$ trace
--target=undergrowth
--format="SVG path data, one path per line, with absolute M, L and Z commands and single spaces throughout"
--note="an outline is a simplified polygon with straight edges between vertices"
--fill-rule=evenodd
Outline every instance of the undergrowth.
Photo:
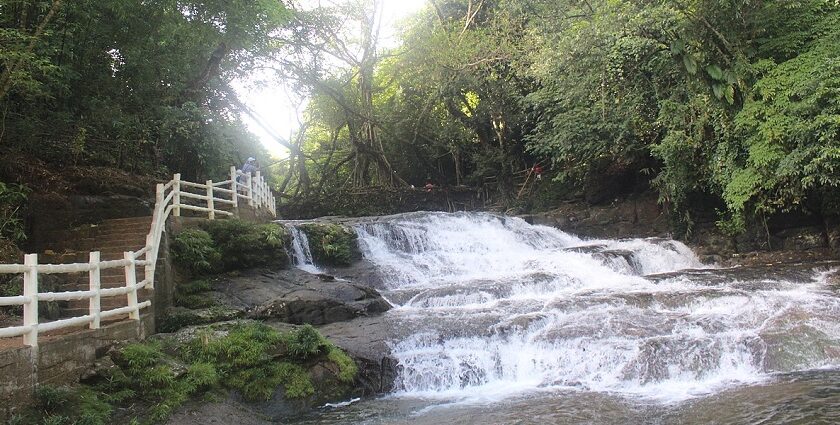
M 313 396 L 317 390 L 310 377 L 309 368 L 321 362 L 331 362 L 338 368 L 336 379 L 343 384 L 352 382 L 358 370 L 352 359 L 318 333 L 313 327 L 306 325 L 284 334 L 262 323 L 238 323 L 228 328 L 208 328 L 181 346 L 168 345 L 165 351 L 159 342 L 133 343 L 110 355 L 116 367 L 106 368 L 90 383 L 73 387 L 40 386 L 36 393 L 36 405 L 24 414 L 13 417 L 10 424 L 100 425 L 115 423 L 114 412 L 119 409 L 125 421 L 133 417 L 132 423 L 151 424 L 164 422 L 174 410 L 190 399 L 214 400 L 225 388 L 236 390 L 248 401 L 270 400 L 281 385 L 286 398 L 298 399 Z

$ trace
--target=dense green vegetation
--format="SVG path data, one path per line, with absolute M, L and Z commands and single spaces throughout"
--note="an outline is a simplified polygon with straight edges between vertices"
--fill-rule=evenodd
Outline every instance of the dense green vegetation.
M 840 137 L 840 81 L 837 76 L 840 63 L 840 7 L 834 1 L 738 0 L 635 1 L 593 0 L 497 0 L 493 1 L 435 0 L 404 24 L 400 46 L 382 50 L 366 37 L 352 39 L 358 56 L 314 81 L 312 75 L 299 76 L 313 95 L 298 139 L 300 151 L 292 150 L 293 193 L 318 194 L 345 186 L 349 182 L 369 184 L 423 183 L 489 185 L 513 200 L 524 171 L 539 163 L 555 181 L 552 192 L 597 202 L 617 193 L 652 186 L 687 232 L 695 209 L 717 207 L 721 228 L 738 233 L 748 221 L 761 221 L 780 211 L 802 211 L 825 215 L 836 215 Z M 324 16 L 348 15 L 365 28 L 364 17 L 377 13 L 371 3 L 351 4 L 318 10 Z M 310 46 L 313 55 L 334 55 L 336 31 L 315 31 L 324 43 Z M 400 179 L 385 175 L 369 153 L 382 154 Z M 541 189 L 535 192 L 545 199 L 554 198 Z
M 285 396 L 296 399 L 312 396 L 316 391 L 308 368 L 322 361 L 334 364 L 337 372 L 332 385 L 336 389 L 353 381 L 357 371 L 355 364 L 345 353 L 333 345 L 309 325 L 282 334 L 266 325 L 255 323 L 238 323 L 205 328 L 184 344 L 176 344 L 171 340 L 130 344 L 111 355 L 115 366 L 103 369 L 93 380 L 77 387 L 39 387 L 36 396 L 37 405 L 29 411 L 12 419 L 11 423 L 70 425 L 91 425 L 116 423 L 115 411 L 119 408 L 119 418 L 128 423 L 161 423 L 177 408 L 190 399 L 202 396 L 208 400 L 224 397 L 224 388 L 239 391 L 247 401 L 269 400 L 281 385 Z
M 148 174 L 167 168 L 183 173 L 185 178 L 194 179 L 224 172 L 224 168 L 260 151 L 236 114 L 236 99 L 226 83 L 250 70 L 271 46 L 270 34 L 288 22 L 291 16 L 280 1 L 178 1 L 174 0 L 122 1 L 1 0 L 0 7 L 0 140 L 3 150 L 25 152 L 56 165 L 106 165 Z
M 228 166 L 258 148 L 240 122 L 239 113 L 250 113 L 229 87 L 259 69 L 310 100 L 292 141 L 278 140 L 289 149 L 289 158 L 273 168 L 275 188 L 290 200 L 330 200 L 354 186 L 465 185 L 493 190 L 505 204 L 548 209 L 555 200 L 581 197 L 597 203 L 623 192 L 652 188 L 688 232 L 697 208 L 715 209 L 722 229 L 741 232 L 746 223 L 760 223 L 780 212 L 794 211 L 826 216 L 836 215 L 840 166 L 840 4 L 831 0 L 429 0 L 424 9 L 402 23 L 399 41 L 386 46 L 378 37 L 381 0 L 341 0 L 313 3 L 293 1 L 118 1 L 0 0 L 0 148 L 28 153 L 54 164 L 104 164 L 145 173 L 177 169 L 187 178 L 222 175 Z M 541 164 L 547 177 L 524 193 L 519 188 L 535 164 Z M 1 219 L 14 226 L 8 202 L 0 200 Z
M 255 224 L 233 219 L 208 221 L 201 224 L 201 228 L 190 228 L 182 230 L 175 238 L 173 244 L 174 258 L 178 266 L 196 276 L 218 272 L 260 267 L 285 268 L 289 261 L 285 248 L 289 236 L 283 227 L 276 224 Z

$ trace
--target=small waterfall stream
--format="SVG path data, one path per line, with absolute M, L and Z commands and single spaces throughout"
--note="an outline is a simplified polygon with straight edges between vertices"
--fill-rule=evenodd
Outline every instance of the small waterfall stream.
M 316 266 L 311 252 L 308 238 L 306 234 L 295 226 L 291 224 L 287 224 L 286 227 L 291 237 L 292 255 L 295 267 L 304 271 L 315 274 L 323 273 L 323 270 Z
M 363 253 L 384 277 L 383 293 L 398 306 L 388 313 L 402 335 L 390 341 L 392 353 L 401 366 L 396 389 L 399 397 L 450 400 L 497 400 L 535 392 L 567 390 L 616 394 L 672 402 L 709 394 L 734 386 L 762 382 L 773 374 L 840 366 L 840 299 L 825 286 L 819 275 L 811 274 L 803 281 L 767 278 L 736 280 L 703 263 L 682 243 L 664 239 L 584 240 L 552 228 L 528 225 L 522 219 L 475 213 L 413 213 L 355 226 Z

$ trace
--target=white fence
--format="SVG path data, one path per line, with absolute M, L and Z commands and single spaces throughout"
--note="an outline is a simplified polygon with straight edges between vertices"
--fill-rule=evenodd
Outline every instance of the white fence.
M 177 173 L 170 182 L 156 186 L 156 200 L 150 228 L 144 247 L 136 252 L 124 252 L 122 260 L 100 261 L 100 251 L 90 252 L 88 263 L 58 264 L 38 264 L 38 254 L 25 254 L 24 264 L 0 264 L 0 274 L 23 274 L 23 292 L 20 296 L 0 297 L 0 306 L 23 306 L 23 325 L 0 328 L 0 338 L 23 336 L 24 345 L 38 346 L 38 333 L 87 324 L 91 329 L 100 328 L 100 320 L 127 314 L 129 319 L 140 320 L 140 310 L 151 305 L 151 301 L 138 302 L 137 290 L 154 287 L 154 273 L 161 236 L 169 215 L 180 216 L 182 209 L 206 212 L 210 220 L 219 215 L 234 215 L 233 211 L 218 209 L 221 204 L 229 205 L 235 210 L 241 201 L 257 209 L 263 209 L 276 216 L 275 198 L 258 170 L 255 176 L 241 173 L 231 166 L 230 179 L 219 182 L 207 181 L 203 184 L 183 181 Z M 88 290 L 38 293 L 39 274 L 76 273 L 87 272 L 89 276 L 89 286 Z M 89 314 L 43 323 L 39 322 L 39 302 L 80 300 L 89 299 Z M 101 288 L 101 269 L 124 268 L 125 287 Z M 127 306 L 104 311 L 100 309 L 102 297 L 126 296 Z M 144 279 L 138 282 L 136 278 L 136 269 L 139 265 L 144 267 Z M 192 192 L 188 189 L 199 189 L 200 193 Z

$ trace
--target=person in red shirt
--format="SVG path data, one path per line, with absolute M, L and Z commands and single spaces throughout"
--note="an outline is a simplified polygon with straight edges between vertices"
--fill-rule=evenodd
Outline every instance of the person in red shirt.
M 542 167 L 538 164 L 537 164 L 533 166 L 532 171 L 535 175 L 537 180 L 541 180 L 541 175 L 543 171 Z

